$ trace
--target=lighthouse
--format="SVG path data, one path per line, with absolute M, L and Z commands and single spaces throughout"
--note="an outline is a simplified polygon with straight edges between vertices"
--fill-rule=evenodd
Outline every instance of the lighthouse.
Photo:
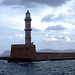
M 31 19 L 29 11 L 27 10 L 26 16 L 24 20 L 25 22 L 25 44 L 29 44 L 27 45 L 31 44 L 31 29 L 32 31 L 31 26 Z
M 29 59 L 34 60 L 35 60 L 37 56 L 36 53 L 36 46 L 32 43 L 31 42 L 31 29 L 32 31 L 31 26 L 31 19 L 29 11 L 27 9 L 27 13 L 26 11 L 24 22 L 25 20 L 25 30 L 24 28 L 25 32 L 25 44 L 15 44 L 11 45 L 11 51 L 10 58 L 15 60 L 16 62 L 18 58 L 18 62 L 20 58 L 22 61 L 22 58 L 24 62 L 26 58 L 28 61 Z

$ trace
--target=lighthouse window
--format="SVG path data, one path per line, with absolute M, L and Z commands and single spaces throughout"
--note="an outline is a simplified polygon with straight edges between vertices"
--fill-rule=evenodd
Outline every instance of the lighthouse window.
M 30 17 L 30 14 L 27 14 L 27 17 Z

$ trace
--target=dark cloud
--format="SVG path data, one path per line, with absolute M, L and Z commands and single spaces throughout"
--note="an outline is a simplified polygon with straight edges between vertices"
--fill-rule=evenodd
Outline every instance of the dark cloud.
M 13 5 L 24 6 L 28 8 L 29 7 L 34 7 L 35 3 L 34 5 L 31 1 L 27 0 L 3 0 L 1 3 L 1 5 L 5 5 L 9 6 Z
M 57 20 L 65 20 L 66 21 L 71 20 L 75 18 L 75 14 L 71 13 L 73 14 L 69 13 L 65 14 L 67 13 L 61 13 L 54 19 Z
M 23 5 L 29 7 L 27 6 L 32 6 L 36 4 L 44 4 L 49 5 L 53 7 L 59 6 L 67 2 L 67 1 L 71 1 L 69 0 L 3 0 L 1 4 L 4 5 Z
M 56 15 L 52 14 L 49 14 L 46 16 L 42 18 L 41 22 L 45 22 L 58 21 L 65 21 L 63 20 L 67 21 L 73 19 L 73 18 L 75 15 L 75 14 L 70 14 L 60 13 L 57 17 L 53 17 Z
M 71 16 L 69 14 L 61 13 L 56 17 L 54 19 L 54 14 L 48 14 L 47 16 L 43 17 L 41 21 L 44 22 L 44 21 L 47 22 L 55 21 L 60 20 L 66 20 L 67 18 L 71 18 Z
M 68 19 L 70 15 L 64 13 L 60 13 L 55 19 L 56 20 L 66 20 L 67 17 Z
M 53 21 L 53 19 L 52 19 L 54 15 L 52 14 L 50 14 L 48 15 L 44 17 L 43 17 L 41 21 L 44 22 L 44 21 L 47 22 Z
M 64 28 L 64 27 L 60 25 L 55 25 L 57 26 L 50 26 L 45 29 L 46 31 L 53 30 L 63 30 L 67 28 Z

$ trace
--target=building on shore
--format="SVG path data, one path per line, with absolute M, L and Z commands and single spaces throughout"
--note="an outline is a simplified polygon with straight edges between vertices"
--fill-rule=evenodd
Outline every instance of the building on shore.
M 57 60 L 60 59 L 58 60 L 63 59 L 75 59 L 75 53 L 46 53 L 40 52 L 42 53 L 38 52 L 37 54 L 36 50 L 36 46 L 31 42 L 31 30 L 32 32 L 31 25 L 31 17 L 29 11 L 27 11 L 26 14 L 26 16 L 24 20 L 25 22 L 25 44 L 15 44 L 11 45 L 11 53 L 10 57 L 9 62 L 23 62 L 33 60 L 34 61 L 47 60 Z

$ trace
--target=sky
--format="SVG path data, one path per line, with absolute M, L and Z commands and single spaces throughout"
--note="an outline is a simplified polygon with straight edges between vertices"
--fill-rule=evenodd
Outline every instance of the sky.
M 32 33 L 31 31 L 32 35 L 31 34 L 32 38 L 32 42 L 36 45 L 36 50 L 47 49 L 63 50 L 66 49 L 75 49 L 75 0 L 0 0 L 0 54 L 6 50 L 11 50 L 11 44 L 24 44 L 25 42 L 25 34 L 24 30 L 25 28 L 25 24 L 24 20 L 26 11 L 27 11 L 28 9 L 31 14 L 32 22 L 31 21 Z

